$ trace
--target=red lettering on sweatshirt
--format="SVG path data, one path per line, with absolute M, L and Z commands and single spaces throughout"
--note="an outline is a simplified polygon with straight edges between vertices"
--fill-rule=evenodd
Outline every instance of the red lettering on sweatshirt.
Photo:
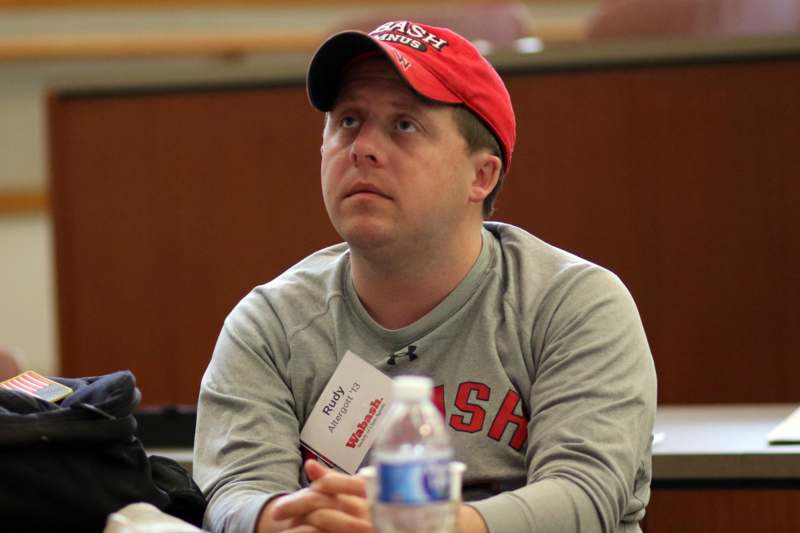
M 450 419 L 450 426 L 456 430 L 461 432 L 474 433 L 482 430 L 484 423 L 486 412 L 483 407 L 472 402 L 476 400 L 488 401 L 490 397 L 490 389 L 486 384 L 474 382 L 462 382 L 457 391 L 455 402 L 456 407 L 461 411 L 468 414 L 469 416 L 457 414 L 453 414 Z M 470 398 L 474 391 L 474 400 Z
M 513 413 L 520 402 L 520 397 L 514 390 L 509 390 L 506 395 L 500 408 L 488 432 L 488 436 L 493 439 L 499 441 L 509 424 L 516 426 L 514 433 L 509 443 L 511 447 L 520 451 L 527 438 L 527 427 L 528 421 L 526 417 Z
M 446 398 L 444 385 L 437 385 L 433 391 L 433 401 L 452 430 L 462 433 L 481 434 L 494 440 L 500 442 L 509 425 L 514 429 L 507 445 L 518 451 L 522 450 L 527 440 L 527 428 L 529 421 L 522 404 L 520 395 L 512 388 L 507 391 L 499 407 L 493 408 L 492 396 L 497 393 L 488 384 L 478 382 L 467 381 L 459 383 L 453 401 Z M 448 418 L 445 414 L 448 410 L 454 411 Z M 491 421 L 487 432 L 486 427 L 489 420 Z

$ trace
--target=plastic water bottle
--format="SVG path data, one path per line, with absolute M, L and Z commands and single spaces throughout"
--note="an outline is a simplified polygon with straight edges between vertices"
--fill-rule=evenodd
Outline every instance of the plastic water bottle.
M 371 458 L 377 474 L 377 492 L 372 510 L 373 525 L 379 533 L 447 533 L 455 530 L 456 514 L 456 504 L 451 499 L 450 463 L 453 454 L 441 415 L 431 400 L 432 382 L 428 377 L 400 376 L 393 383 L 393 403 L 374 445 Z

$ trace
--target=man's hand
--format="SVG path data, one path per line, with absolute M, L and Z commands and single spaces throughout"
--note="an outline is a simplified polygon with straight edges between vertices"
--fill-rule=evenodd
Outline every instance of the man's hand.
M 265 514 L 271 523 L 288 523 L 288 532 L 295 533 L 328 532 L 333 533 L 372 533 L 372 528 L 364 480 L 358 477 L 334 472 L 315 460 L 307 460 L 304 466 L 307 476 L 312 483 L 309 487 L 279 498 L 270 503 L 262 514 L 262 522 Z
M 309 487 L 275 499 L 266 506 L 260 518 L 258 532 L 286 531 L 290 533 L 315 533 L 320 532 L 341 533 L 369 533 L 373 531 L 366 494 L 365 481 L 357 476 L 351 476 L 335 472 L 327 468 L 317 461 L 308 459 L 304 466 L 307 476 L 312 482 Z M 486 533 L 487 529 L 481 515 L 472 507 L 462 505 L 459 510 L 458 519 L 458 533 Z

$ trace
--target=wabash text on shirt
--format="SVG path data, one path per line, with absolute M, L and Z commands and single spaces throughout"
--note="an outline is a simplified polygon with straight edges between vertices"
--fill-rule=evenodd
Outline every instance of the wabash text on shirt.
M 448 413 L 444 403 L 445 390 L 443 385 L 436 386 L 433 391 L 433 401 L 443 416 L 447 425 L 455 431 L 469 433 L 485 432 L 488 437 L 499 442 L 509 425 L 515 429 L 507 445 L 516 450 L 521 450 L 527 439 L 527 428 L 529 419 L 522 411 L 521 399 L 518 393 L 512 389 L 505 392 L 501 405 L 495 413 L 486 413 L 492 394 L 498 394 L 484 383 L 468 381 L 459 383 L 455 397 L 453 412 Z

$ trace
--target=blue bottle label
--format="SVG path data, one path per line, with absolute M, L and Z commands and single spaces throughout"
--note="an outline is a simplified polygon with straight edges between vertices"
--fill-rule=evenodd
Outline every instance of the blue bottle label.
M 449 469 L 449 460 L 439 460 L 415 461 L 395 463 L 380 463 L 379 468 L 379 493 L 378 498 L 380 502 L 389 503 L 420 504 L 434 502 L 449 501 L 451 492 Z

